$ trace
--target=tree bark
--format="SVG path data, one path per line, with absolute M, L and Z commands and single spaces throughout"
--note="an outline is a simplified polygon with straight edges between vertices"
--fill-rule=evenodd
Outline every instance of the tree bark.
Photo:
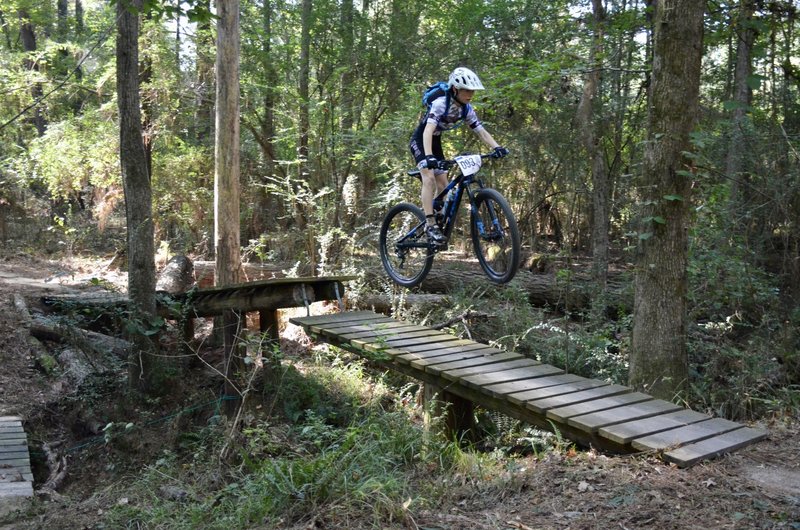
M 188 257 L 181 255 L 173 257 L 159 274 L 156 285 L 156 290 L 174 294 L 185 293 L 194 283 L 194 269 L 192 261 Z
M 752 98 L 752 90 L 749 84 L 749 78 L 752 72 L 751 55 L 753 45 L 756 35 L 753 25 L 753 16 L 755 8 L 753 0 L 741 0 L 739 4 L 739 15 L 734 33 L 737 41 L 735 67 L 733 81 L 733 95 L 732 99 L 734 106 L 731 117 L 731 134 L 726 163 L 726 174 L 730 180 L 730 202 L 731 218 L 735 225 L 739 215 L 739 208 L 744 204 L 743 185 L 746 178 L 746 168 L 747 138 L 750 127 L 750 122 L 748 113 Z
M 197 93 L 194 121 L 192 129 L 192 134 L 195 140 L 201 145 L 210 146 L 213 141 L 215 133 L 214 128 L 214 69 L 213 42 L 210 22 L 204 21 L 197 24 L 196 41 L 196 72 L 198 88 Z M 210 11 L 210 0 L 200 0 L 197 2 Z
M 699 87 L 702 50 L 704 2 L 693 0 L 674 0 L 670 2 L 657 2 L 655 8 L 655 28 L 648 139 L 646 144 L 643 168 L 643 187 L 645 204 L 635 278 L 634 324 L 630 362 L 630 385 L 663 399 L 673 399 L 688 386 L 688 363 L 686 343 L 687 323 L 687 302 L 688 220 L 691 186 L 691 160 L 684 154 L 691 150 L 689 135 L 695 124 L 698 113 Z
M 117 94 L 120 124 L 120 160 L 125 199 L 127 227 L 128 291 L 133 319 L 141 325 L 146 325 L 156 316 L 155 287 L 154 230 L 152 215 L 152 191 L 142 135 L 138 71 L 139 65 L 138 41 L 139 31 L 139 11 L 142 5 L 141 0 L 133 0 L 129 3 L 117 2 L 117 27 L 116 58 Z M 140 331 L 131 333 L 130 339 L 133 344 L 129 359 L 129 383 L 132 388 L 147 391 L 156 390 L 152 385 L 156 363 L 153 355 L 157 344 Z M 129 7 L 134 8 L 135 12 L 130 12 Z
M 39 68 L 39 63 L 32 58 L 37 49 L 35 33 L 28 12 L 23 9 L 18 12 L 21 25 L 20 28 L 20 39 L 22 42 L 24 51 L 31 57 L 25 59 L 25 67 L 33 73 L 34 80 L 31 84 L 31 96 L 35 102 L 41 98 L 43 94 L 42 84 L 34 78 L 38 76 Z M 40 104 L 34 107 L 34 113 L 32 121 L 37 131 L 39 137 L 43 136 L 46 130 L 47 126 Z
M 313 9 L 313 0 L 302 0 L 301 7 L 300 49 L 298 83 L 299 108 L 298 113 L 298 141 L 297 145 L 298 167 L 298 177 L 300 182 L 310 183 L 310 174 L 308 161 L 309 151 L 310 110 L 309 91 L 310 59 L 311 28 Z M 294 218 L 297 229 L 304 230 L 306 226 L 306 214 L 305 209 L 306 205 L 300 202 L 294 196 L 293 201 L 293 208 Z M 295 185 L 296 196 L 301 190 L 300 185 Z M 314 257 L 312 254 L 311 261 L 315 269 Z
M 216 273 L 215 280 L 217 287 L 239 283 L 241 266 L 240 243 L 240 117 L 239 98 L 240 94 L 239 75 L 240 46 L 239 31 L 239 0 L 217 0 L 217 51 L 216 68 L 217 76 L 215 138 L 215 188 L 214 192 Z M 232 311 L 226 311 L 222 316 L 222 334 L 225 356 L 226 394 L 235 396 L 235 389 L 231 384 L 231 379 L 241 366 L 241 360 L 237 354 L 239 337 L 242 326 L 240 315 Z
M 590 50 L 589 71 L 586 75 L 584 89 L 577 113 L 585 149 L 591 162 L 592 190 L 592 252 L 593 260 L 592 271 L 600 293 L 604 292 L 608 274 L 610 213 L 609 204 L 610 188 L 604 153 L 601 145 L 604 133 L 603 120 L 603 108 L 601 88 L 603 63 L 602 65 L 605 15 L 601 0 L 592 0 L 593 10 L 593 41 Z
M 594 287 L 594 280 L 587 275 L 573 275 L 567 280 L 559 279 L 555 274 L 536 274 L 523 270 L 518 271 L 512 284 L 506 287 L 488 283 L 484 273 L 476 271 L 453 270 L 439 267 L 432 269 L 420 286 L 420 290 L 426 293 L 445 294 L 474 285 L 474 292 L 479 296 L 492 290 L 506 288 L 521 289 L 527 293 L 529 303 L 537 307 L 548 307 L 558 310 L 581 310 L 588 309 L 593 299 Z M 629 284 L 619 275 L 609 275 L 606 302 L 606 313 L 614 317 L 621 309 L 633 307 L 633 299 L 630 295 Z M 385 278 L 385 272 L 378 268 L 367 270 L 367 280 Z M 389 305 L 389 300 L 382 301 L 382 297 L 368 297 L 366 304 L 375 304 L 376 309 Z M 419 303 L 429 301 L 422 298 L 415 298 L 417 295 L 409 294 L 411 303 Z

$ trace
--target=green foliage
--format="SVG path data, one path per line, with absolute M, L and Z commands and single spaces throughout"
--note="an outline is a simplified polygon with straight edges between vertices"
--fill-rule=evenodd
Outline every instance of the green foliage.
M 154 212 L 156 224 L 156 239 L 170 241 L 174 251 L 187 252 L 193 249 L 213 232 L 213 212 L 209 210 L 208 205 L 213 204 L 213 165 L 206 148 L 187 144 L 175 138 L 164 138 L 163 143 L 163 154 L 154 160 L 153 182 Z
M 89 113 L 51 125 L 43 136 L 32 141 L 27 157 L 18 161 L 17 173 L 29 176 L 32 184 L 40 184 L 48 190 L 50 196 L 55 199 L 66 199 L 71 198 L 92 188 L 103 190 L 121 186 L 118 157 L 118 141 L 116 127 L 110 117 L 101 111 Z

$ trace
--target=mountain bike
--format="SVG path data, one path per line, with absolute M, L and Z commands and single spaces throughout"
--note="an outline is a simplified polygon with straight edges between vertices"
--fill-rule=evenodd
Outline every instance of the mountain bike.
M 496 190 L 486 187 L 478 175 L 484 160 L 493 154 L 465 154 L 439 163 L 442 169 L 458 168 L 458 174 L 434 199 L 434 210 L 437 214 L 436 221 L 449 242 L 455 225 L 462 198 L 467 197 L 470 209 L 470 231 L 475 254 L 482 269 L 491 281 L 500 284 L 510 281 L 516 273 L 521 259 L 521 247 L 519 230 L 513 213 L 506 199 Z M 406 287 L 413 287 L 422 282 L 431 269 L 435 254 L 447 249 L 447 244 L 437 245 L 429 241 L 426 234 L 426 221 L 424 211 L 414 204 L 403 202 L 392 207 L 384 218 L 380 231 L 379 242 L 381 261 L 388 275 L 396 284 Z M 419 169 L 408 171 L 408 175 L 421 178 Z

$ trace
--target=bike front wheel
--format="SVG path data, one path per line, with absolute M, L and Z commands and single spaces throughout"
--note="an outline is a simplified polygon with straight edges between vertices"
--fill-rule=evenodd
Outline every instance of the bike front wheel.
M 382 263 L 389 277 L 397 284 L 409 288 L 418 285 L 425 277 L 431 269 L 434 253 L 433 247 L 429 244 L 425 230 L 426 221 L 424 213 L 418 206 L 408 203 L 402 203 L 393 207 L 384 218 L 380 231 L 379 242 L 380 255 Z
M 508 203 L 500 193 L 490 188 L 480 189 L 475 195 L 471 218 L 471 235 L 476 256 L 483 270 L 490 280 L 496 283 L 506 283 L 512 279 L 518 270 L 521 257 L 521 247 L 519 230 L 513 213 Z

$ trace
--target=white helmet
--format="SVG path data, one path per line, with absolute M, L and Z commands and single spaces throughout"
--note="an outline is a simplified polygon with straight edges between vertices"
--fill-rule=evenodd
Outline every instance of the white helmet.
M 478 90 L 483 90 L 484 87 L 477 75 L 469 69 L 464 67 L 458 67 L 449 75 L 449 85 L 457 89 Z

